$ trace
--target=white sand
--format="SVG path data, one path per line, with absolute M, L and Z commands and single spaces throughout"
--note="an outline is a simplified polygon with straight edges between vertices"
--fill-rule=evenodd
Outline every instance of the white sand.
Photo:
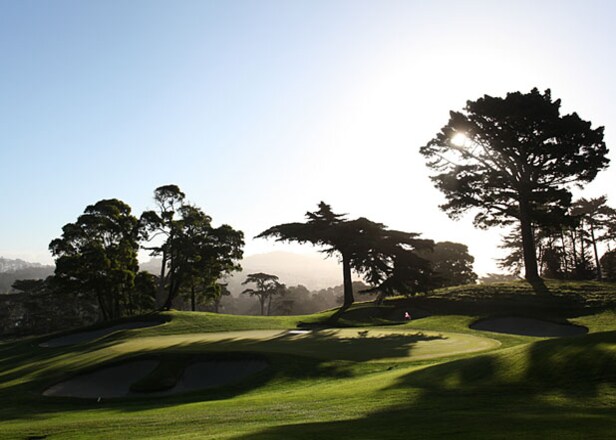
M 92 341 L 120 330 L 135 329 L 153 326 L 161 324 L 161 322 L 151 321 L 137 321 L 133 322 L 129 322 L 95 330 L 74 333 L 50 339 L 40 344 L 38 346 L 49 348 L 59 347 Z
M 159 361 L 155 360 L 136 360 L 118 365 L 100 369 L 92 372 L 76 376 L 66 381 L 57 384 L 49 388 L 42 393 L 46 396 L 92 398 L 97 399 L 98 397 L 105 398 L 125 397 L 131 394 L 130 389 L 131 384 L 144 377 L 152 371 L 157 366 Z
M 565 337 L 586 334 L 589 330 L 584 327 L 567 324 L 561 324 L 532 318 L 516 317 L 501 317 L 497 318 L 491 318 L 479 321 L 469 326 L 473 329 L 494 332 L 529 336 L 546 337 Z

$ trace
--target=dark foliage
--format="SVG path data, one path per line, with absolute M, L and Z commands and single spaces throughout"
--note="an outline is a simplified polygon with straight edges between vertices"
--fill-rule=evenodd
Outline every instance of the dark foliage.
M 549 89 L 542 93 L 533 88 L 530 93 L 511 92 L 504 98 L 485 96 L 475 101 L 468 101 L 463 112 L 451 112 L 449 121 L 433 139 L 420 149 L 430 168 L 436 173 L 431 177 L 435 184 L 444 194 L 447 200 L 442 209 L 455 218 L 470 209 L 476 208 L 475 225 L 482 227 L 515 223 L 520 224 L 526 278 L 532 282 L 539 281 L 533 225 L 547 226 L 564 224 L 571 201 L 570 185 L 591 182 L 599 171 L 607 167 L 609 160 L 606 156 L 608 151 L 603 140 L 603 127 L 593 129 L 590 122 L 582 120 L 576 113 L 560 115 L 560 100 L 552 100 Z
M 344 301 L 343 307 L 349 307 L 354 300 L 351 277 L 351 269 L 363 277 L 375 290 L 387 295 L 395 293 L 412 294 L 426 289 L 431 275 L 429 262 L 415 254 L 417 250 L 431 249 L 433 241 L 418 238 L 419 234 L 387 229 L 385 225 L 362 218 L 347 220 L 345 215 L 333 213 L 330 206 L 321 201 L 318 211 L 306 213 L 307 223 L 290 223 L 273 226 L 256 237 L 261 238 L 275 237 L 278 241 L 293 241 L 312 244 L 324 247 L 323 252 L 330 256 L 335 255 L 341 259 L 343 267 Z
M 56 268 L 53 283 L 54 287 L 64 292 L 71 292 L 75 294 L 87 294 L 93 296 L 98 302 L 103 319 L 115 319 L 127 313 L 128 298 L 134 287 L 135 276 L 138 270 L 137 255 L 138 246 L 137 237 L 137 220 L 131 213 L 131 208 L 122 201 L 116 199 L 100 200 L 94 205 L 89 205 L 75 223 L 70 223 L 64 226 L 62 236 L 52 241 L 49 247 L 56 260 Z

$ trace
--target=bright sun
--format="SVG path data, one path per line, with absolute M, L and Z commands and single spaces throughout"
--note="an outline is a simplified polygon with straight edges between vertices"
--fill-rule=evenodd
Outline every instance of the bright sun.
M 470 141 L 468 137 L 463 133 L 459 132 L 457 132 L 451 139 L 451 143 L 456 146 L 459 147 L 463 147 L 467 145 Z

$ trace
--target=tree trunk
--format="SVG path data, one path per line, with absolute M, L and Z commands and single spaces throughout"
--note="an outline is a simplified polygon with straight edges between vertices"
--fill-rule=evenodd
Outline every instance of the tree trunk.
M 167 256 L 165 251 L 163 251 L 162 256 L 162 261 L 160 275 L 158 288 L 156 297 L 157 307 L 163 307 L 165 303 L 165 288 L 164 290 L 166 270 Z
M 566 279 L 568 276 L 569 271 L 568 266 L 568 256 L 567 252 L 565 239 L 563 230 L 561 227 L 560 232 L 560 237 L 562 246 L 563 270 L 563 274 Z
M 114 318 L 116 319 L 121 317 L 120 298 L 120 294 L 119 292 L 115 292 L 114 299 Z
M 595 260 L 597 271 L 597 277 L 598 281 L 602 281 L 602 274 L 600 262 L 598 254 L 595 236 L 594 231 L 594 227 L 591 222 L 590 226 L 591 238 L 594 252 Z
M 522 239 L 525 273 L 525 277 L 531 284 L 539 280 L 536 252 L 535 243 L 530 214 L 530 209 L 528 200 L 521 198 L 519 202 L 520 214 L 520 222 Z
M 97 297 L 100 311 L 102 315 L 103 321 L 105 321 L 109 320 L 109 317 L 106 309 L 106 305 L 105 305 L 103 296 L 100 291 L 97 291 Z
M 191 309 L 193 312 L 196 311 L 195 296 L 195 290 L 194 283 L 191 283 Z
M 577 250 L 576 246 L 577 236 L 574 229 L 573 228 L 570 232 L 572 245 L 573 256 L 574 266 L 572 272 L 572 277 L 575 277 L 575 273 L 577 269 L 578 265 L 578 259 Z
M 260 297 L 259 295 L 259 299 L 261 311 L 261 316 L 264 316 L 265 308 L 265 300 L 266 300 L 265 296 L 261 295 Z
M 178 294 L 181 281 L 181 275 L 177 274 L 173 275 L 175 268 L 171 266 L 170 271 L 172 275 L 170 278 L 169 289 L 168 295 L 163 307 L 164 310 L 170 310 L 173 304 L 173 300 Z
M 351 306 L 354 301 L 352 285 L 351 270 L 350 262 L 347 256 L 346 257 L 343 252 L 342 256 L 343 272 L 344 298 L 343 308 L 347 308 Z

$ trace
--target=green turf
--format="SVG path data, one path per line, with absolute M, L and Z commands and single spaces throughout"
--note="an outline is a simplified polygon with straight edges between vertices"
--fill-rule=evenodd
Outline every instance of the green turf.
M 380 310 L 364 304 L 342 317 L 345 328 L 320 330 L 309 335 L 289 335 L 283 330 L 296 328 L 298 322 L 313 323 L 325 320 L 329 314 L 299 317 L 241 317 L 209 314 L 169 312 L 162 316 L 170 321 L 160 326 L 118 332 L 98 340 L 72 346 L 46 349 L 38 347 L 39 337 L 0 345 L 0 438 L 17 439 L 44 437 L 50 439 L 96 438 L 217 439 L 370 439 L 463 438 L 470 439 L 515 438 L 610 439 L 616 431 L 616 312 L 594 310 L 594 304 L 609 302 L 614 285 L 548 283 L 556 297 L 571 295 L 584 300 L 575 317 L 570 309 L 559 317 L 589 327 L 590 335 L 563 339 L 549 339 L 495 334 L 468 329 L 468 325 L 485 314 L 461 313 L 426 317 L 400 325 L 374 327 L 375 323 L 390 324 L 405 304 L 392 300 Z M 266 356 L 272 368 L 236 385 L 177 396 L 102 401 L 42 397 L 41 392 L 48 386 L 77 372 L 137 356 L 157 356 L 165 361 L 137 386 L 154 389 L 176 379 L 186 364 L 203 354 L 215 352 L 235 356 L 245 353 Z M 454 301 L 500 294 L 492 287 L 484 291 L 477 287 L 447 290 Z M 506 293 L 521 287 L 514 284 Z

